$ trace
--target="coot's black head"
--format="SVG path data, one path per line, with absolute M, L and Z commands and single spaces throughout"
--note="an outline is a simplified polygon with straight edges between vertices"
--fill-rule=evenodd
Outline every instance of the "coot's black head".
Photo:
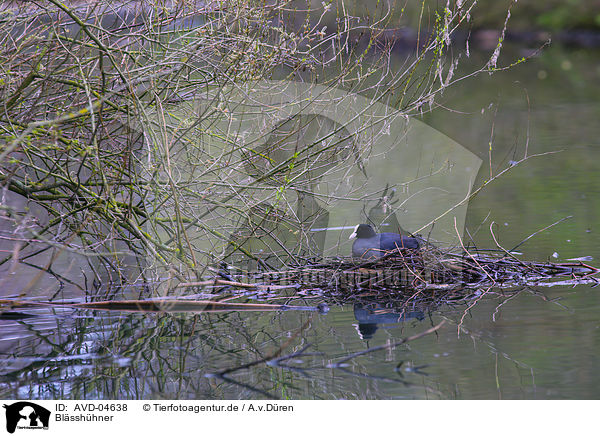
M 349 239 L 358 238 L 360 239 L 365 238 L 371 238 L 376 236 L 376 232 L 374 230 L 370 225 L 366 224 L 360 224 L 355 227 L 354 231 L 350 237 Z

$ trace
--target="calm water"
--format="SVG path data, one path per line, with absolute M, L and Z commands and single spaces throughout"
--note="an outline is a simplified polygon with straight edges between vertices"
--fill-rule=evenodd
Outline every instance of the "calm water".
M 540 289 L 546 298 L 527 289 L 507 301 L 497 294 L 484 297 L 463 317 L 467 306 L 443 307 L 429 313 L 409 306 L 402 321 L 391 311 L 370 312 L 363 307 L 331 305 L 328 313 L 294 311 L 140 315 L 50 309 L 22 310 L 37 317 L 0 321 L 0 398 L 120 398 L 240 399 L 272 397 L 290 399 L 587 399 L 600 398 L 600 289 L 581 285 Z M 574 257 L 593 256 L 592 265 L 600 265 L 600 197 L 600 52 L 552 48 L 541 56 L 509 72 L 467 81 L 446 92 L 441 104 L 453 111 L 438 109 L 422 119 L 460 143 L 485 160 L 478 181 L 489 175 L 488 144 L 493 123 L 492 173 L 523 156 L 529 126 L 529 154 L 563 150 L 557 154 L 533 158 L 496 180 L 470 204 L 467 225 L 478 246 L 493 246 L 488 226 L 496 221 L 495 232 L 503 246 L 510 248 L 534 232 L 568 216 L 572 218 L 534 237 L 520 248 L 524 258 L 545 261 L 557 253 L 559 261 Z M 355 357 L 340 367 L 332 365 L 353 353 L 396 341 L 423 331 L 445 320 L 445 325 L 435 333 L 400 346 Z M 3 277 L 3 295 L 15 294 L 31 277 Z M 265 362 L 229 373 L 225 379 L 208 375 L 267 358 Z M 303 354 L 277 363 L 272 356 L 282 347 L 281 356 L 304 350 Z M 78 276 L 81 265 L 73 265 L 71 274 Z M 51 290 L 41 287 L 37 291 L 42 298 Z

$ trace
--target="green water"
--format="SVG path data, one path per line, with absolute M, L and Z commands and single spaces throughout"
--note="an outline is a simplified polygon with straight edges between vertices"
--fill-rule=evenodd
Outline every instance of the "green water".
M 443 307 L 431 313 L 419 314 L 398 323 L 384 315 L 376 328 L 366 332 L 359 329 L 360 308 L 331 305 L 328 313 L 290 311 L 262 313 L 204 313 L 196 315 L 169 315 L 105 314 L 97 312 L 37 309 L 35 318 L 0 320 L 0 398 L 100 398 L 131 399 L 154 398 L 207 399 L 277 398 L 292 399 L 595 399 L 600 398 L 600 292 L 597 287 L 581 286 L 526 289 L 509 300 L 492 291 L 465 314 L 466 306 Z M 425 122 L 459 142 L 484 160 L 476 185 L 489 177 L 489 145 L 492 128 L 492 175 L 523 156 L 526 144 L 530 155 L 557 151 L 561 152 L 529 159 L 493 182 L 469 205 L 467 227 L 479 247 L 495 246 L 488 229 L 494 220 L 496 237 L 504 247 L 511 248 L 531 234 L 567 216 L 573 217 L 535 236 L 519 248 L 525 259 L 563 261 L 573 257 L 592 256 L 591 265 L 599 265 L 600 161 L 600 52 L 553 47 L 538 57 L 508 72 L 468 80 L 446 91 L 440 103 L 451 110 L 438 109 L 422 117 Z M 406 344 L 353 358 L 342 367 L 331 366 L 349 354 L 414 335 L 445 320 L 445 324 L 439 331 Z M 228 374 L 228 381 L 206 375 L 263 359 L 270 360 Z M 304 355 L 275 363 L 272 358 L 282 346 L 281 356 L 302 350 L 307 345 Z M 464 68 L 482 61 L 482 53 L 473 53 Z M 510 48 L 516 56 L 522 48 Z

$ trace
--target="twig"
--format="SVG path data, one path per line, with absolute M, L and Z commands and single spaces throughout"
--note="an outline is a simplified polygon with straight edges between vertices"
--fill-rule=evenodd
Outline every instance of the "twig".
M 512 252 L 514 251 L 523 244 L 534 236 L 558 224 L 564 221 L 573 217 L 574 216 L 569 216 L 562 218 L 559 220 L 542 229 L 535 232 L 523 240 L 510 250 L 507 251 Z
M 446 321 L 444 320 L 435 326 L 420 333 L 393 343 L 370 348 L 359 352 L 353 353 L 347 356 L 335 363 L 330 366 L 334 367 L 338 367 L 343 363 L 355 358 L 372 352 L 389 349 L 396 347 L 405 343 L 410 342 L 430 334 L 440 329 L 444 325 Z
M 252 367 L 272 360 L 281 354 L 281 353 L 291 342 L 297 338 L 301 332 L 305 330 L 312 321 L 312 315 L 289 339 L 274 352 L 262 358 L 236 367 L 223 370 L 213 375 L 221 377 L 227 374 Z
M 296 288 L 296 289 L 300 286 L 299 284 L 285 285 L 252 284 L 234 281 L 218 279 L 210 280 L 195 282 L 186 282 L 177 284 L 176 288 L 192 287 L 213 286 L 230 286 L 249 289 L 264 289 L 266 288 L 274 290 L 277 289 L 287 289 Z

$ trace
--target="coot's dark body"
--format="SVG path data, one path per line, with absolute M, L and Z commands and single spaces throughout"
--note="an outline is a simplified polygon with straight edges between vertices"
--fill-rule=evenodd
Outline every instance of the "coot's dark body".
M 360 258 L 378 258 L 383 256 L 392 250 L 415 249 L 419 249 L 419 243 L 417 239 L 412 237 L 404 236 L 394 233 L 385 233 L 377 234 L 369 224 L 360 224 L 355 228 L 354 232 L 349 239 L 356 238 L 353 244 L 352 251 L 353 257 Z

